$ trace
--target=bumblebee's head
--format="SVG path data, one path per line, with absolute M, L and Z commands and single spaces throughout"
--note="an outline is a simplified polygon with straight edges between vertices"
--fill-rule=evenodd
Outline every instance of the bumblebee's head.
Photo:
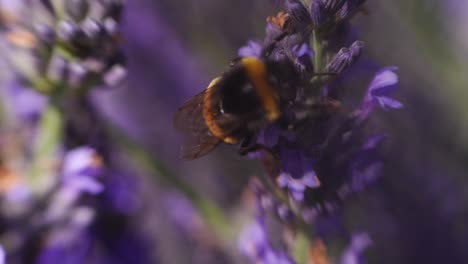
M 293 63 L 288 59 L 282 59 L 284 60 L 274 61 L 269 60 L 265 61 L 268 73 L 268 80 L 273 83 L 277 90 L 278 95 L 281 103 L 289 102 L 294 100 L 296 96 L 297 88 L 299 86 L 301 78 L 299 73 L 297 69 Z

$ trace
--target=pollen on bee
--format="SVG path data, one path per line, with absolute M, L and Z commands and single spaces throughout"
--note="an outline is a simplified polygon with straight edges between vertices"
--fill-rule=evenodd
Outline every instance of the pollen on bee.
M 237 142 L 237 140 L 235 138 L 231 137 L 226 137 L 222 140 L 226 143 L 231 144 L 236 144 Z

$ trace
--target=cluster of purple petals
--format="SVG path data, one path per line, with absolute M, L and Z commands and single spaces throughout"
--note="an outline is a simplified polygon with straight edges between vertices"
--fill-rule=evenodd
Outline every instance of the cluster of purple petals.
M 276 61 L 287 59 L 293 62 L 301 79 L 296 90 L 296 96 L 283 111 L 287 120 L 287 126 L 275 124 L 268 127 L 259 133 L 257 143 L 269 148 L 272 153 L 260 152 L 250 156 L 262 159 L 267 166 L 270 181 L 287 196 L 287 201 L 278 202 L 270 195 L 263 194 L 262 197 L 269 197 L 270 205 L 260 210 L 272 209 L 287 224 L 294 226 L 296 222 L 290 220 L 299 219 L 310 225 L 326 222 L 328 216 L 339 214 L 346 199 L 363 190 L 378 179 L 383 165 L 381 147 L 388 135 L 379 131 L 373 131 L 369 121 L 375 111 L 385 111 L 402 108 L 403 104 L 391 96 L 398 85 L 397 67 L 386 67 L 375 73 L 358 102 L 348 102 L 340 96 L 340 81 L 348 70 L 355 66 L 364 48 L 364 42 L 357 40 L 349 20 L 362 6 L 365 1 L 357 0 L 314 0 L 308 8 L 301 1 L 291 0 L 283 0 L 282 4 L 287 16 L 280 12 L 276 17 L 267 19 L 266 36 L 263 42 L 249 41 L 246 46 L 239 49 L 239 56 L 251 56 Z M 363 252 L 371 244 L 369 236 L 363 233 L 353 235 L 345 231 L 343 237 L 349 240 L 349 246 L 344 248 L 340 262 L 344 264 L 353 263 L 364 263 Z M 261 232 L 264 224 L 260 216 L 251 228 L 250 233 L 256 243 L 246 244 L 250 246 L 250 255 L 259 256 L 265 246 L 265 233 Z M 322 238 L 329 235 L 318 227 L 317 236 Z M 356 88 L 357 93 L 365 90 Z
M 368 234 L 364 233 L 354 233 L 356 234 L 352 234 L 350 243 L 349 244 L 345 250 L 343 251 L 340 262 L 342 264 L 346 264 L 365 263 L 363 256 L 363 253 L 367 247 L 371 246 L 372 242 Z
M 292 264 L 296 263 L 285 249 L 277 248 L 272 245 L 272 239 L 268 231 L 267 220 L 267 212 L 265 209 L 270 208 L 273 204 L 264 200 L 270 198 L 268 196 L 258 183 L 252 185 L 254 194 L 255 192 L 255 202 L 257 208 L 255 218 L 241 230 L 238 241 L 240 250 L 243 255 L 249 258 L 252 263 L 273 264 Z
M 119 22 L 123 5 L 120 0 L 72 1 L 11 1 L 10 12 L 18 11 L 21 23 L 2 25 L 4 40 L 11 49 L 10 62 L 17 74 L 5 92 L 8 108 L 23 125 L 32 126 L 26 141 L 33 141 L 37 125 L 47 108 L 54 103 L 65 105 L 64 137 L 59 150 L 59 164 L 51 175 L 41 175 L 53 179 L 50 187 L 38 195 L 26 184 L 12 190 L 0 207 L 0 222 L 6 226 L 0 228 L 0 264 L 7 260 L 11 263 L 154 263 L 148 239 L 129 220 L 139 206 L 135 197 L 138 190 L 128 172 L 122 172 L 112 154 L 112 148 L 87 93 L 92 87 L 104 85 L 114 87 L 122 83 L 126 74 L 125 62 L 120 47 Z M 366 122 L 374 111 L 397 109 L 404 105 L 392 97 L 398 78 L 393 67 L 381 69 L 369 84 L 361 102 L 350 110 L 331 110 L 333 103 L 343 101 L 330 91 L 335 78 L 354 65 L 363 48 L 363 43 L 353 39 L 334 49 L 336 33 L 363 4 L 364 0 L 314 0 L 309 8 L 297 0 L 284 0 L 282 4 L 287 16 L 267 23 L 264 42 L 250 41 L 238 51 L 241 57 L 261 57 L 265 55 L 264 48 L 275 42 L 267 56 L 272 60 L 288 59 L 294 63 L 304 83 L 309 83 L 310 87 L 302 85 L 287 111 L 290 124 L 287 128 L 276 125 L 265 128 L 259 135 L 258 142 L 274 151 L 279 160 L 271 176 L 277 187 L 281 189 L 295 206 L 294 213 L 285 201 L 280 202 L 265 190 L 256 189 L 257 212 L 252 222 L 240 235 L 239 245 L 242 253 L 253 262 L 269 264 L 295 263 L 286 249 L 273 246 L 267 225 L 267 210 L 272 209 L 285 223 L 298 216 L 310 224 L 319 216 L 336 208 L 336 202 L 363 189 L 377 178 L 382 162 L 378 149 L 387 136 L 377 133 L 365 134 Z M 170 218 L 188 234 L 205 233 L 200 218 L 186 200 L 171 196 L 167 208 Z M 353 236 L 340 261 L 345 264 L 359 263 L 363 251 L 371 242 L 365 234 Z M 324 43 L 320 52 L 310 41 L 314 35 Z M 331 59 L 315 66 L 318 55 Z M 315 73 L 333 73 L 332 77 L 317 77 Z M 28 160 L 33 152 L 27 147 L 24 155 Z M 265 158 L 265 154 L 257 153 L 256 157 Z M 278 39 L 284 31 L 286 36 Z M 294 215 L 299 210 L 303 215 Z
M 394 67 L 384 68 L 375 74 L 359 104 L 349 107 L 344 98 L 340 98 L 335 91 L 340 89 L 334 82 L 358 60 L 364 46 L 363 42 L 355 39 L 350 32 L 342 29 L 349 28 L 349 18 L 359 10 L 364 1 L 338 0 L 324 0 L 312 1 L 311 6 L 307 7 L 300 1 L 286 0 L 281 2 L 287 15 L 279 14 L 273 19 L 267 19 L 266 36 L 263 42 L 249 41 L 246 46 L 239 49 L 239 55 L 260 57 L 275 61 L 287 58 L 294 63 L 302 78 L 300 87 L 296 87 L 297 93 L 296 98 L 290 102 L 291 107 L 285 110 L 289 122 L 287 128 L 276 126 L 269 127 L 260 133 L 258 143 L 266 146 L 274 151 L 279 158 L 278 167 L 271 176 L 279 187 L 286 191 L 293 201 L 315 216 L 334 210 L 339 202 L 351 194 L 362 190 L 377 179 L 382 163 L 379 152 L 379 147 L 386 137 L 384 134 L 368 133 L 367 121 L 376 109 L 388 110 L 402 108 L 402 103 L 391 97 L 399 80 Z M 338 35 L 346 35 L 345 47 L 336 49 Z M 266 47 L 273 50 L 265 55 Z M 328 77 L 316 74 L 328 73 Z M 287 35 L 278 38 L 282 33 Z M 315 65 L 318 61 L 323 65 Z
M 4 22 L 3 31 L 3 41 L 5 42 L 6 56 L 18 75 L 18 79 L 41 92 L 48 93 L 59 92 L 64 86 L 77 90 L 85 90 L 90 87 L 99 85 L 116 86 L 122 82 L 126 74 L 123 55 L 120 48 L 121 36 L 119 25 L 123 4 L 121 0 L 103 1 L 3 1 L 1 7 L 3 11 L 10 19 Z
M 1 92 L 7 116 L 1 123 L 7 127 L 0 132 L 1 145 L 0 172 L 2 179 L 8 176 L 10 182 L 3 183 L 0 195 L 0 263 L 89 263 L 154 263 L 150 241 L 142 232 L 143 228 L 133 223 L 132 218 L 139 208 L 137 187 L 134 174 L 122 170 L 116 157 L 102 118 L 95 109 L 88 91 L 99 86 L 118 87 L 126 77 L 125 62 L 121 48 L 122 38 L 119 25 L 124 4 L 121 0 L 35 1 L 14 1 L 0 2 L 1 20 L 0 45 L 10 67 L 11 77 Z M 47 152 L 38 152 L 37 146 L 54 148 Z

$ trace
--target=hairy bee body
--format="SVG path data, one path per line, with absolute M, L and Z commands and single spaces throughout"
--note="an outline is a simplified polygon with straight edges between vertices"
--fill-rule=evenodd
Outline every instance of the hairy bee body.
M 244 140 L 253 138 L 259 130 L 267 125 L 277 121 L 281 116 L 281 112 L 283 96 L 282 88 L 286 75 L 294 74 L 293 65 L 287 64 L 278 67 L 277 63 L 250 57 L 246 57 L 238 60 L 233 66 L 221 76 L 213 80 L 204 91 L 192 98 L 179 108 L 174 119 L 175 127 L 187 133 L 190 139 L 182 148 L 182 156 L 187 159 L 193 159 L 203 156 L 212 150 L 221 142 L 229 144 L 245 144 Z M 294 89 L 293 85 L 287 85 L 287 89 Z

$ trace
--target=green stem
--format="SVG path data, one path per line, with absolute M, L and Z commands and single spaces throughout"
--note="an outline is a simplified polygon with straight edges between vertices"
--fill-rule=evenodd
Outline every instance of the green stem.
M 311 6 L 312 0 L 302 0 L 302 3 L 305 5 L 303 6 L 310 7 Z
M 152 155 L 140 145 L 133 140 L 119 128 L 111 124 L 108 123 L 109 131 L 116 142 L 119 142 L 127 152 L 132 160 L 144 170 L 158 177 L 160 183 L 168 187 L 174 188 L 181 192 L 190 200 L 206 222 L 212 229 L 217 236 L 227 242 L 231 240 L 235 235 L 232 230 L 228 220 L 220 207 L 215 203 L 206 197 L 197 192 L 189 185 L 182 181 L 163 163 L 152 157 Z
M 310 237 L 303 233 L 298 233 L 296 236 L 294 243 L 294 249 L 293 254 L 294 258 L 298 264 L 305 264 L 310 263 L 309 256 L 309 250 L 312 243 Z
M 63 133 L 63 118 L 62 113 L 57 105 L 53 102 L 48 105 L 46 110 L 42 113 L 35 141 L 32 164 L 30 168 L 30 179 L 35 192 L 41 193 L 49 188 L 53 183 L 53 177 L 56 166 L 58 160 L 58 156 L 62 141 Z
M 315 72 L 322 72 L 323 68 L 324 68 L 322 64 L 323 54 L 321 43 L 320 38 L 319 40 L 318 34 L 316 30 L 314 30 L 312 36 L 312 44 L 314 52 L 314 67 Z

